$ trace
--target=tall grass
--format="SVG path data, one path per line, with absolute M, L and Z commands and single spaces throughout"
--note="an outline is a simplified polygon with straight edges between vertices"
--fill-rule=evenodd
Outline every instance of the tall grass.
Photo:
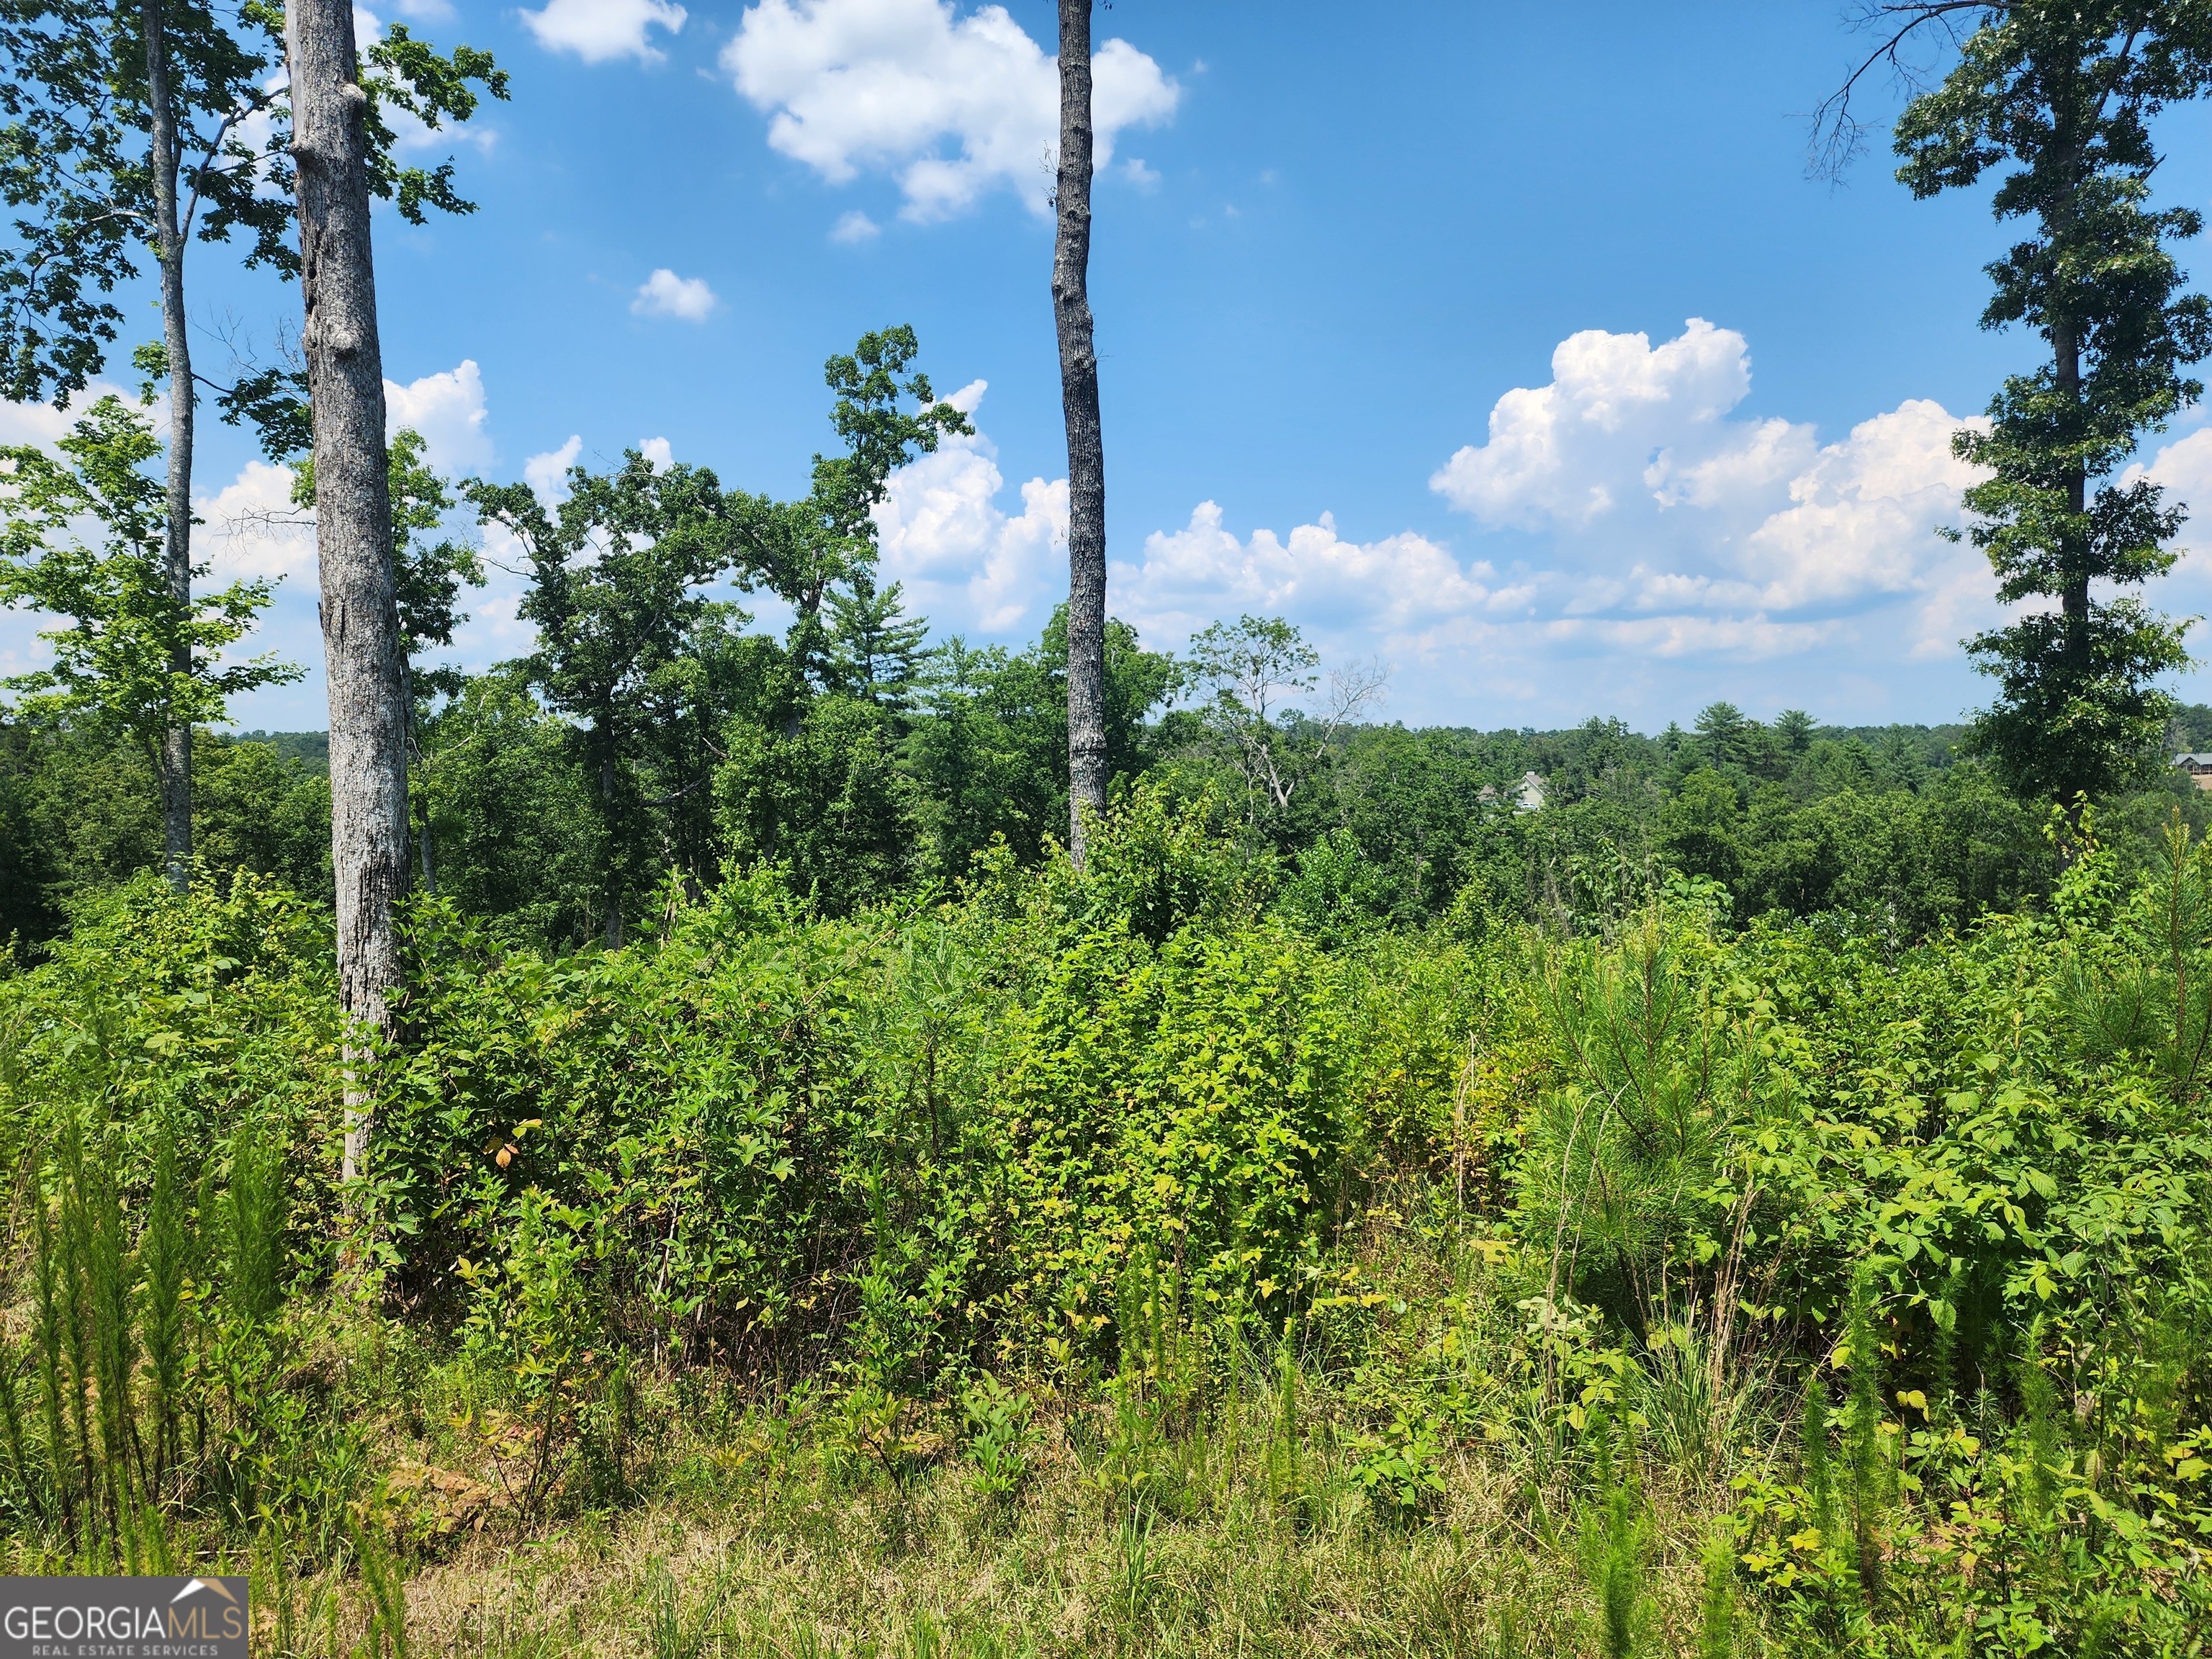
M 196 1207 L 179 1175 L 177 1140 L 163 1140 L 143 1206 L 128 1206 L 116 1170 L 122 1154 L 113 1132 L 68 1117 L 33 1170 L 24 1194 L 33 1316 L 28 1350 L 0 1349 L 0 1421 L 8 1456 L 0 1500 L 61 1559 L 91 1571 L 143 1571 L 170 1557 L 172 1523 L 214 1505 L 252 1516 L 246 1464 L 270 1382 L 254 1336 L 282 1304 L 286 1208 L 277 1150 L 242 1127 L 228 1143 L 228 1182 L 203 1182 Z M 222 1261 L 210 1261 L 206 1228 L 219 1229 Z

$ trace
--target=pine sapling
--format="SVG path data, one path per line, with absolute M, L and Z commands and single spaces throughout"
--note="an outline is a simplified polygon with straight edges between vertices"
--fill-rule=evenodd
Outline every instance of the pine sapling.
M 1624 1437 L 1617 1455 L 1615 1446 L 1616 1431 L 1609 1423 L 1597 1423 L 1598 1448 L 1591 1504 L 1583 1520 L 1584 1555 L 1599 1603 L 1601 1650 L 1606 1659 L 1629 1659 L 1633 1653 L 1643 1597 L 1644 1528 L 1635 1474 L 1633 1445 Z
M 1870 1605 L 1878 1601 L 1881 1586 L 1881 1528 L 1887 1501 L 1889 1466 L 1885 1443 L 1881 1364 L 1873 1318 L 1874 1300 L 1870 1279 L 1863 1272 L 1855 1279 L 1847 1334 L 1850 1372 L 1849 1400 L 1846 1410 L 1845 1441 L 1856 1570 L 1863 1591 Z
M 289 1217 L 279 1145 L 272 1139 L 265 1145 L 254 1126 L 242 1121 L 232 1134 L 230 1182 L 227 1215 L 229 1234 L 226 1298 L 234 1315 L 248 1326 L 262 1325 L 276 1314 L 283 1297 L 283 1233 Z
M 1810 1506 L 1814 1527 L 1827 1538 L 1832 1519 L 1832 1484 L 1829 1454 L 1829 1412 L 1825 1383 L 1816 1364 L 1808 1380 L 1800 1436 L 1802 1486 Z
M 190 1248 L 189 1228 L 177 1177 L 174 1134 L 163 1137 L 138 1252 L 142 1272 L 142 1326 L 150 1382 L 150 1466 L 142 1472 L 148 1492 L 159 1495 L 180 1457 L 179 1404 L 184 1394 L 185 1288 Z
M 2056 1509 L 2060 1449 L 2057 1425 L 2058 1407 L 2057 1390 L 2042 1361 L 2043 1323 L 2039 1317 L 2027 1333 L 2017 1371 L 2024 1426 L 2028 1444 L 2027 1506 L 2035 1522 L 2048 1522 Z
M 77 1538 L 76 1470 L 68 1434 L 64 1363 L 67 1295 L 62 1257 L 44 1193 L 34 1184 L 32 1194 L 34 1277 L 38 1302 L 35 1338 L 51 1492 L 66 1534 L 73 1540 Z
M 1735 1553 L 1726 1524 L 1717 1527 L 1703 1554 L 1704 1584 L 1697 1659 L 1732 1659 L 1734 1645 Z

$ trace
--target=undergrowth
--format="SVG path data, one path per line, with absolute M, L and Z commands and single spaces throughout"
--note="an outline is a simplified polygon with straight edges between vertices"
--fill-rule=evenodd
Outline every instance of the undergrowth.
M 507 950 L 434 900 L 416 906 L 401 1042 L 376 1062 L 375 1157 L 362 1189 L 335 1190 L 340 1045 L 317 919 L 264 884 L 180 901 L 149 884 L 88 911 L 46 963 L 0 980 L 0 1166 L 9 1194 L 0 1487 L 10 1571 L 236 1570 L 255 1579 L 257 1652 L 821 1655 L 2195 1654 L 2209 1611 L 2205 1053 L 2212 1044 L 2212 862 L 2177 825 L 2162 868 L 2132 885 L 2092 841 L 2075 847 L 2052 909 L 1902 949 L 1879 921 L 1729 924 L 1709 885 L 1667 882 L 1546 932 L 1486 925 L 1469 906 L 1434 932 L 1326 940 L 1267 903 L 1232 849 L 1139 798 L 1079 873 L 988 860 L 957 901 L 823 921 L 762 870 L 695 900 L 672 887 L 656 937 L 555 960 Z

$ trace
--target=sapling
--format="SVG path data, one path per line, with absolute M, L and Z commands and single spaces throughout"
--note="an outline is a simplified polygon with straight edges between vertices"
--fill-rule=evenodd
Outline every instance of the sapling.
M 1816 1366 L 1808 1378 L 1800 1433 L 1801 1463 L 1803 1489 L 1809 1503 L 1813 1524 L 1826 1538 L 1832 1519 L 1832 1486 L 1829 1457 L 1829 1416 L 1826 1385 Z
M 1634 1465 L 1635 1449 L 1626 1431 L 1602 1419 L 1593 1425 L 1597 1443 L 1591 1499 L 1583 1521 L 1584 1556 L 1599 1604 L 1601 1650 L 1606 1659 L 1628 1659 L 1632 1653 L 1644 1593 L 1644 1522 Z
M 138 1250 L 142 1273 L 142 1326 L 150 1382 L 152 1446 L 143 1449 L 142 1479 L 148 1492 L 159 1494 L 180 1457 L 179 1402 L 182 1398 L 185 1352 L 185 1284 L 191 1250 L 188 1224 L 178 1182 L 174 1133 L 163 1135 Z
M 1732 1659 L 1734 1644 L 1735 1554 L 1733 1543 L 1724 1525 L 1716 1528 L 1706 1547 L 1703 1559 L 1704 1584 L 1697 1659 Z
M 1863 1593 L 1870 1605 L 1879 1599 L 1881 1587 L 1881 1523 L 1888 1501 L 1890 1467 L 1885 1440 L 1881 1361 L 1874 1326 L 1874 1297 L 1870 1278 L 1862 1270 L 1854 1280 L 1846 1337 L 1851 1377 L 1844 1425 L 1856 1571 Z

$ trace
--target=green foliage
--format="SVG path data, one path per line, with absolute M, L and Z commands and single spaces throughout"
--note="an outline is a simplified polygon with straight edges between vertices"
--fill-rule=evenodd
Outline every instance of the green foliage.
M 40 634 L 54 652 L 52 666 L 8 679 L 7 688 L 27 695 L 21 712 L 37 720 L 70 720 L 136 743 L 152 756 L 169 726 L 222 721 L 228 698 L 265 685 L 297 680 L 301 671 L 267 655 L 237 663 L 221 662 L 224 649 L 246 635 L 272 595 L 266 581 L 240 581 L 212 595 L 178 597 L 169 589 L 161 562 L 167 515 L 162 484 L 144 469 L 161 450 L 146 416 L 112 395 L 100 398 L 58 447 L 59 460 L 34 447 L 0 447 L 0 463 L 12 481 L 0 504 L 0 604 L 30 606 L 70 624 Z M 88 524 L 100 526 L 100 545 L 88 546 L 82 531 Z
M 894 717 L 878 702 L 833 694 L 813 700 L 786 732 L 735 721 L 726 733 L 726 758 L 713 775 L 717 826 L 732 857 L 743 865 L 775 864 L 786 867 L 793 884 L 830 914 L 842 914 L 891 896 L 904 884 L 911 848 L 907 781 L 896 767 Z
M 1597 1442 L 1594 1483 L 1583 1514 L 1582 1547 L 1585 1565 L 1598 1605 L 1598 1647 L 1605 1659 L 1628 1659 L 1638 1650 L 1646 1619 L 1644 1556 L 1649 1540 L 1631 1440 L 1601 1419 L 1595 1426 Z
M 34 726 L 0 721 L 0 864 L 10 878 L 0 886 L 0 936 L 16 934 L 27 945 L 61 933 L 70 914 L 161 860 L 161 830 L 152 761 L 135 742 L 113 742 L 81 726 Z M 328 777 L 264 742 L 228 740 L 201 728 L 193 738 L 195 843 L 201 865 L 220 877 L 241 870 L 276 878 L 292 890 L 320 899 L 331 890 Z
M 2194 208 L 2151 209 L 2152 120 L 2161 107 L 2199 96 L 2208 85 L 2201 22 L 2191 9 L 2107 0 L 2103 4 L 2009 6 L 1979 16 L 1949 76 L 1905 108 L 1895 133 L 1899 178 L 1918 198 L 1978 185 L 1990 171 L 2009 166 L 1990 199 L 1998 220 L 2031 219 L 2033 231 L 1988 269 L 1996 284 L 1984 326 L 2027 325 L 2051 348 L 2049 365 L 2008 379 L 1990 407 L 1988 431 L 1961 430 L 1954 447 L 1989 474 L 1965 492 L 1972 543 L 1988 553 L 2003 601 L 2059 601 L 1970 642 L 2002 691 L 1973 737 L 2023 794 L 2046 801 L 2104 791 L 2142 767 L 2174 707 L 2154 682 L 2185 664 L 2185 629 L 2129 596 L 2093 597 L 2093 582 L 2137 586 L 2170 568 L 2183 511 L 2165 505 L 2160 486 L 2133 474 L 2115 477 L 2145 436 L 2196 401 L 2202 386 L 2180 371 L 2212 350 L 2212 301 L 2179 292 L 2184 279 L 2169 246 L 2202 229 Z
M 15 210 L 0 252 L 0 374 L 11 400 L 68 399 L 100 370 L 124 315 L 110 294 L 135 277 L 162 183 L 178 191 L 180 234 L 189 241 L 226 241 L 242 231 L 250 245 L 244 263 L 297 274 L 289 109 L 281 85 L 283 10 L 254 0 L 229 12 L 204 3 L 167 3 L 155 13 L 71 2 L 8 13 L 0 34 L 0 191 Z M 420 225 L 428 207 L 461 214 L 473 210 L 452 190 L 452 162 L 430 169 L 399 165 L 390 113 L 397 109 L 431 130 L 471 118 L 482 93 L 504 100 L 507 80 L 487 53 L 463 46 L 446 58 L 395 24 L 362 53 L 370 191 Z M 225 399 L 228 418 L 253 418 L 276 457 L 299 447 L 301 387 L 282 372 L 262 372 Z M 161 181 L 152 163 L 146 19 L 160 19 L 180 178 Z M 159 346 L 140 365 L 158 375 L 168 372 Z
M 985 1372 L 970 1383 L 961 1397 L 961 1407 L 969 1431 L 969 1455 L 975 1468 L 976 1490 L 986 1498 L 1005 1501 L 1018 1494 L 1030 1473 L 1031 1449 L 1037 1436 L 1032 1421 L 1033 1405 L 1027 1396 Z
M 1601 1652 L 1802 1650 L 2160 1651 L 2212 1601 L 2199 1555 L 2212 1405 L 2195 990 L 2211 965 L 2201 844 L 2175 822 L 2165 859 L 2137 878 L 2100 842 L 2077 846 L 2047 915 L 1996 917 L 1917 945 L 1826 921 L 1735 923 L 1707 890 L 1679 882 L 1601 935 L 1364 927 L 1329 947 L 1288 921 L 1240 825 L 1146 787 L 1116 809 L 1085 872 L 994 856 L 960 897 L 825 916 L 766 865 L 691 896 L 671 884 L 647 936 L 617 951 L 539 952 L 426 896 L 413 909 L 405 1043 L 382 1069 L 369 1257 L 382 1304 L 351 1300 L 331 1250 L 337 1029 L 313 916 L 251 878 L 191 900 L 145 883 L 92 906 L 47 959 L 0 979 L 0 1160 L 49 1171 L 51 1249 L 17 1263 L 17 1355 L 0 1408 L 16 1525 L 73 1551 L 57 1491 L 127 1555 L 135 1505 L 106 1495 L 112 1432 L 191 1473 L 158 1489 L 163 1536 L 243 1539 L 266 1509 L 311 1557 L 372 1573 L 345 1507 L 389 1474 L 390 1534 L 422 1551 L 454 1533 L 424 1495 L 463 1492 L 483 1526 L 520 1537 L 660 1493 L 754 1492 L 797 1528 L 878 1503 L 902 1560 L 925 1551 L 933 1491 L 1017 1538 L 1042 1505 L 1097 1529 L 1117 1640 L 1206 1650 L 1178 1589 L 1189 1540 L 1237 1537 L 1291 1551 L 1359 1538 L 1360 1559 L 1409 1563 L 1405 1616 L 1449 1650 L 1483 1651 L 1504 1620 Z M 1470 1601 L 1468 1568 L 1443 1559 L 1484 1503 L 1550 1598 Z M 128 1319 L 39 1316 L 40 1277 L 94 1311 L 116 1266 L 141 1292 Z M 77 1121 L 109 1152 L 65 1179 L 63 1132 Z

